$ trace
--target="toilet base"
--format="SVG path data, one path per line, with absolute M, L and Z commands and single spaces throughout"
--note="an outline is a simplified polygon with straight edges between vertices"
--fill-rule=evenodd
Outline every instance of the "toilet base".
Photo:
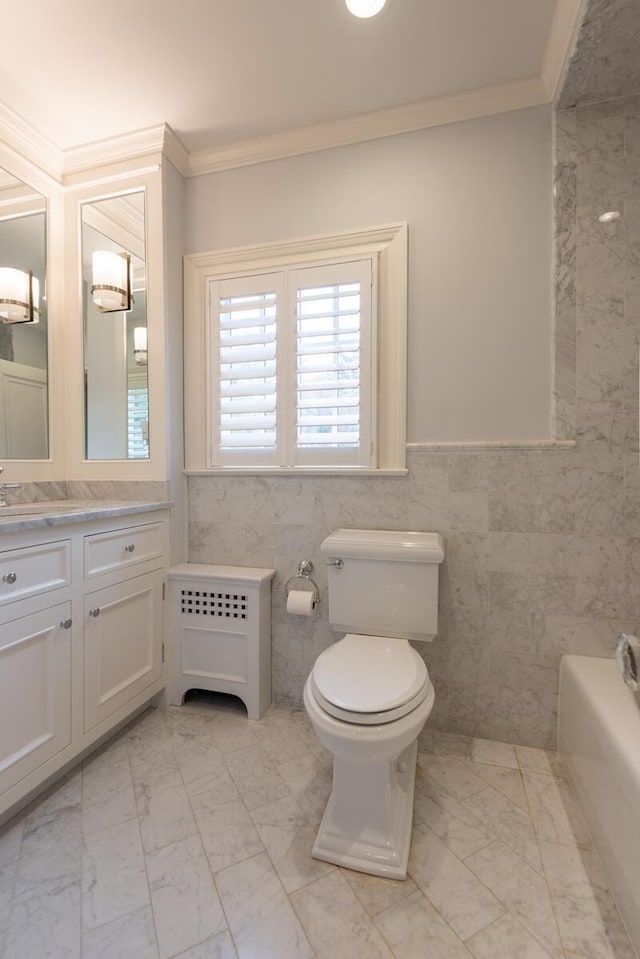
M 377 876 L 396 879 L 406 879 L 411 836 L 417 752 L 416 739 L 393 762 L 364 766 L 347 764 L 334 757 L 334 775 L 333 790 L 324 813 L 312 851 L 312 857 L 340 866 Z

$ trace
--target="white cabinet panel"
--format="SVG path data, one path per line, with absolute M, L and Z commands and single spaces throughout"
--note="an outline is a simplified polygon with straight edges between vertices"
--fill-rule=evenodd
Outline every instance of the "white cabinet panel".
M 163 552 L 163 526 L 156 523 L 105 532 L 85 537 L 85 577 L 89 579 L 117 570 L 124 569 L 149 560 L 161 559 Z
M 85 597 L 84 637 L 84 727 L 87 731 L 109 716 L 162 676 L 162 588 L 163 578 L 162 569 L 94 592 Z
M 10 550 L 0 552 L 0 604 L 19 600 L 70 584 L 70 541 L 64 540 L 20 549 Z
M 65 603 L 4 624 L 0 637 L 0 791 L 6 790 L 70 743 L 71 739 L 71 626 L 71 603 Z

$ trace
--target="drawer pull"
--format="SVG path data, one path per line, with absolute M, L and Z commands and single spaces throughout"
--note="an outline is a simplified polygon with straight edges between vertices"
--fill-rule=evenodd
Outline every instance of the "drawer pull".
M 12 571 L 11 572 L 4 574 L 2 578 L 3 582 L 10 584 L 14 584 L 17 580 L 17 576 L 16 572 Z
M 60 626 L 65 629 L 70 629 L 72 625 L 72 620 L 71 618 L 61 621 Z
M 99 607 L 94 608 L 89 610 L 89 615 L 94 618 L 100 617 L 99 616 L 101 611 Z
M 129 553 L 133 553 L 135 549 L 135 545 L 134 544 L 130 544 L 125 546 L 125 551 Z

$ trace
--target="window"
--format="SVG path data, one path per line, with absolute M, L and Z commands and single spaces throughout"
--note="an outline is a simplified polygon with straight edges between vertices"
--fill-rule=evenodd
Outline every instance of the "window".
M 187 469 L 216 469 L 354 471 L 404 468 L 406 385 L 406 226 L 396 225 L 367 231 L 187 257 L 185 263 L 185 380 Z
M 299 268 L 287 268 L 277 272 L 210 281 L 208 298 L 210 386 L 210 465 L 373 465 L 374 412 L 370 399 L 375 387 L 372 344 L 376 336 L 371 292 L 375 274 L 372 257 L 352 261 Z

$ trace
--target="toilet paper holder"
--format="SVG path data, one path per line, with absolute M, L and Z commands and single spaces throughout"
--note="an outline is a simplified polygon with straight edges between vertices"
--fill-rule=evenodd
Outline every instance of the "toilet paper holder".
M 318 605 L 320 598 L 319 589 L 316 583 L 311 576 L 314 567 L 312 561 L 308 560 L 302 560 L 298 566 L 298 573 L 289 578 L 285 585 L 285 601 L 288 596 L 290 589 L 294 588 L 292 584 L 294 584 L 302 580 L 311 585 L 315 605 Z

